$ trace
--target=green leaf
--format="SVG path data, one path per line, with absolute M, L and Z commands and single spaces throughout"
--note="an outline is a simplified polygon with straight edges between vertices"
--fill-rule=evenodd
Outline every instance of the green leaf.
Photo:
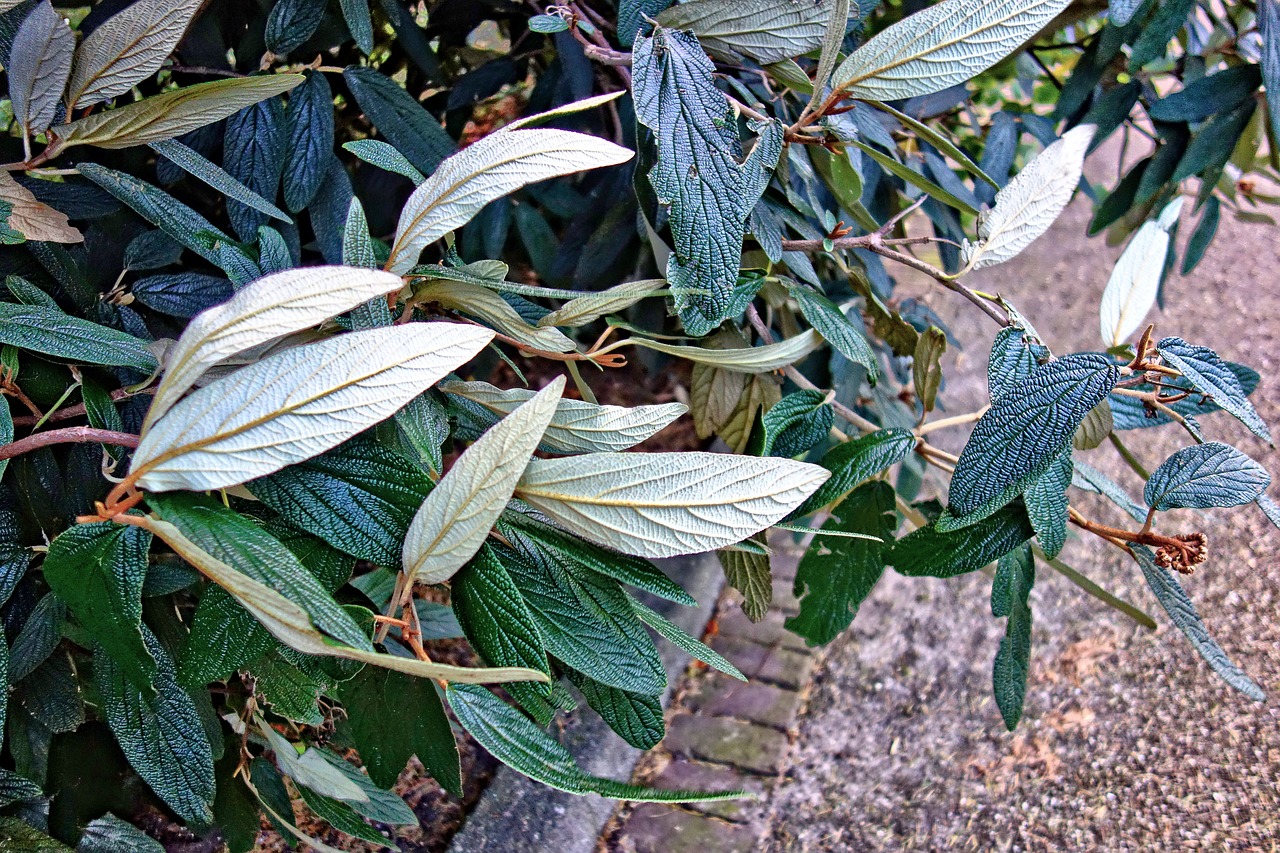
M 276 55 L 285 55 L 299 47 L 313 35 L 323 19 L 326 7 L 326 0 L 276 0 L 267 20 L 264 34 L 264 38 L 267 49 Z
M 673 645 L 689 654 L 694 658 L 741 681 L 747 681 L 746 677 L 725 658 L 656 611 L 648 607 L 636 599 L 631 597 L 631 605 L 643 622 Z
M 756 347 L 728 348 L 721 349 L 692 346 L 671 345 L 638 337 L 631 337 L 627 343 L 688 360 L 698 364 L 714 365 L 721 370 L 741 373 L 760 374 L 774 371 L 796 362 L 818 349 L 822 344 L 822 339 L 815 330 L 809 330 L 779 342 Z
M 363 798 L 349 801 L 349 805 L 358 813 L 375 822 L 395 826 L 418 825 L 419 821 L 412 810 L 400 796 L 379 786 L 368 776 L 358 768 L 328 749 L 317 749 L 315 753 L 341 775 L 354 784 L 363 794 Z
M 373 782 L 383 788 L 391 787 L 412 756 L 416 755 L 431 774 L 445 789 L 457 797 L 463 796 L 459 753 L 440 697 L 433 682 L 374 667 L 367 667 L 340 690 L 352 739 Z M 402 708 L 398 713 L 387 713 L 387 708 Z
M 1179 508 L 1207 508 L 1240 506 L 1254 501 L 1264 494 L 1272 478 L 1263 467 L 1235 448 L 1219 442 L 1211 442 L 1181 449 L 1168 458 L 1151 476 L 1145 487 L 1144 497 L 1149 507 L 1161 511 Z
M 467 223 L 488 203 L 508 195 L 529 184 L 590 169 L 617 165 L 633 158 L 633 152 L 598 137 L 556 129 L 537 128 L 512 130 L 504 129 L 488 135 L 442 162 L 433 174 L 417 188 L 406 202 L 400 216 L 395 239 L 386 268 L 395 274 L 405 274 L 416 265 L 423 250 L 441 237 Z
M 1015 502 L 1005 506 L 987 518 L 959 530 L 941 531 L 935 524 L 921 528 L 898 541 L 888 555 L 888 561 L 901 574 L 909 576 L 928 576 L 946 578 L 981 569 L 1030 539 L 1035 534 L 1021 502 Z
M 366 139 L 347 142 L 341 146 L 363 161 L 382 169 L 409 178 L 417 187 L 427 179 L 410 161 L 393 146 L 379 140 Z
M 803 390 L 785 396 L 763 416 L 763 425 L 765 432 L 763 454 L 781 457 L 794 457 L 806 453 L 827 438 L 834 423 L 833 411 L 824 394 L 818 391 Z
M 1035 565 L 1031 549 L 1024 544 L 1000 559 L 995 580 L 993 584 L 991 601 L 993 616 L 1007 618 L 1005 635 L 1001 640 L 993 666 L 993 692 L 1007 729 L 1013 732 L 1022 715 L 1028 677 L 1031 640 L 1032 614 L 1029 605 L 1029 594 L 1035 579 Z
M 1135 520 L 1141 523 L 1145 521 L 1147 514 L 1146 509 L 1132 499 L 1126 491 L 1103 473 L 1093 468 L 1083 461 L 1075 460 L 1072 485 L 1090 492 L 1101 494 L 1123 509 Z
M 612 730 L 630 745 L 638 749 L 647 750 L 657 746 L 665 734 L 665 726 L 660 696 L 626 691 L 600 683 L 573 670 L 567 670 L 568 678 L 581 693 L 591 708 L 596 711 Z
M 299 74 L 273 74 L 263 76 L 228 78 L 194 85 L 157 95 L 111 110 L 91 115 L 51 129 L 50 133 L 57 137 L 56 145 L 59 150 L 87 144 L 110 149 L 125 148 L 170 139 L 228 117 L 242 109 L 288 91 L 306 79 Z
M 713 82 L 714 67 L 693 34 L 658 27 L 652 36 L 637 38 L 633 54 L 634 93 L 637 117 L 656 136 L 657 160 L 647 176 L 661 206 L 668 208 L 675 250 L 668 259 L 666 273 L 680 317 L 688 334 L 699 336 L 712 332 L 726 317 L 737 281 L 746 220 L 766 188 L 782 148 L 783 127 L 777 121 L 757 126 L 760 136 L 752 153 L 743 162 L 735 112 Z
M 1180 371 L 1195 390 L 1211 398 L 1213 402 L 1239 420 L 1255 434 L 1270 444 L 1274 444 L 1270 431 L 1249 400 L 1235 372 L 1212 350 L 1206 347 L 1191 345 L 1176 337 L 1166 337 L 1157 344 L 1157 350 L 1166 363 Z
M 1198 265 L 1216 236 L 1220 219 L 1221 203 L 1216 195 L 1210 197 L 1205 204 L 1204 209 L 1186 247 L 1180 274 L 1187 277 Z
M 1042 366 L 993 401 L 989 410 L 978 422 L 956 466 L 949 493 L 948 513 L 954 518 L 939 527 L 958 527 L 973 523 L 1006 504 L 1034 480 L 1042 475 L 1070 444 L 1075 431 L 1091 409 L 1103 400 L 1120 379 L 1119 368 L 1104 356 L 1082 353 L 1063 357 Z
M 935 326 L 931 326 L 919 336 L 912 364 L 913 385 L 917 398 L 926 414 L 934 409 L 938 392 L 943 378 L 941 359 L 947 348 L 947 335 Z
M 44 795 L 40 787 L 33 782 L 12 771 L 0 769 L 0 806 L 7 807 L 19 802 L 42 799 Z
M 1155 305 L 1170 241 L 1170 228 L 1176 220 L 1183 200 L 1179 196 L 1164 209 L 1158 220 L 1145 223 L 1128 245 L 1117 262 L 1103 294 L 1100 307 L 1101 335 L 1104 345 L 1109 348 L 1122 345 L 1143 327 L 1146 316 Z
M 343 76 L 358 104 L 370 121 L 389 142 L 422 173 L 429 175 L 455 150 L 455 144 L 438 121 L 398 84 L 372 67 L 350 66 L 343 72 Z
M 872 106 L 891 115 L 897 120 L 931 145 L 944 155 L 950 158 L 971 174 L 985 182 L 989 188 L 999 189 L 1002 185 L 990 176 L 944 133 L 935 130 L 919 120 L 886 104 L 871 101 Z
M 131 4 L 98 25 L 84 39 L 77 51 L 65 102 L 76 108 L 82 108 L 126 94 L 136 85 L 155 74 L 174 50 L 203 4 L 200 0 L 143 0 Z
M 764 618 L 772 600 L 772 575 L 768 554 L 738 548 L 732 549 L 724 548 L 716 552 L 725 575 L 726 584 L 743 595 L 742 610 L 751 622 L 759 622 Z M 758 534 L 743 542 L 751 542 L 760 546 L 764 545 L 764 538 Z
M 532 459 L 517 487 L 517 496 L 577 536 L 638 556 L 662 557 L 701 552 L 733 544 L 774 524 L 802 502 L 830 476 L 823 468 L 789 460 L 691 452 L 687 453 L 596 453 L 560 459 Z
M 276 649 L 252 661 L 248 667 L 254 678 L 255 689 L 262 701 L 277 715 L 297 723 L 315 726 L 324 726 L 325 718 L 318 706 L 321 695 L 331 688 L 331 682 L 316 671 L 306 672 L 284 659 Z
M 217 586 L 209 586 L 204 592 L 192 618 L 191 630 L 180 661 L 179 680 L 186 687 L 196 689 L 210 682 L 229 679 L 235 672 L 269 650 L 274 644 L 271 634 L 246 610 L 237 603 L 230 593 Z
M 831 477 L 797 510 L 790 517 L 809 515 L 843 496 L 865 480 L 882 472 L 908 456 L 916 446 L 917 439 L 909 429 L 891 428 L 880 430 L 836 446 L 826 454 L 820 462 L 821 466 L 832 472 Z
M 149 697 L 132 684 L 121 668 L 107 655 L 97 654 L 94 661 L 97 686 L 102 698 L 102 712 L 130 764 L 158 796 L 183 819 L 198 824 L 209 824 L 213 817 L 211 808 L 215 792 L 212 751 L 194 703 L 177 682 L 173 662 L 159 641 L 144 627 L 144 642 L 156 663 L 155 686 L 156 695 Z
M 4 63 L 7 71 L 12 114 L 19 124 L 25 138 L 45 131 L 52 122 L 70 73 L 75 39 L 66 19 L 55 11 L 49 2 L 38 2 L 26 15 L 18 29 Z
M 649 279 L 627 282 L 599 292 L 587 294 L 569 300 L 561 308 L 546 315 L 537 322 L 538 327 L 555 326 L 577 328 L 588 325 L 603 316 L 619 312 L 650 296 L 657 295 L 665 290 L 666 282 L 660 279 Z
M 546 34 L 569 31 L 570 27 L 568 22 L 563 18 L 557 15 L 542 14 L 531 17 L 528 23 L 529 29 L 534 32 Z
M 150 143 L 149 147 L 193 176 L 235 201 L 287 223 L 293 221 L 286 213 L 218 166 L 206 159 L 202 155 L 175 139 L 169 139 Z
M 651 789 L 590 776 L 577 767 L 567 750 L 515 709 L 486 689 L 468 685 L 450 685 L 446 697 L 460 723 L 486 750 L 514 770 L 555 789 L 575 794 L 597 793 L 603 796 L 639 802 L 702 802 L 736 798 L 743 795 L 738 791 L 706 793 Z
M 1194 605 L 1173 574 L 1168 570 L 1157 565 L 1151 551 L 1143 545 L 1131 545 L 1132 553 L 1153 593 L 1176 627 L 1183 632 L 1194 648 L 1226 683 L 1255 701 L 1264 701 L 1265 695 L 1261 688 L 1227 657 L 1225 652 L 1209 634 Z
M 288 138 L 287 149 L 291 152 L 283 173 L 283 188 L 285 203 L 290 210 L 296 212 L 308 206 L 315 197 L 323 180 L 334 143 L 334 113 L 333 94 L 324 74 L 318 71 L 308 71 L 306 82 L 290 94 L 286 123 Z
M 1130 57 L 1129 68 L 1135 71 L 1153 61 L 1164 57 L 1170 42 L 1182 27 L 1195 6 L 1195 0 L 1163 0 L 1146 24 L 1134 45 Z
M 1180 90 L 1164 97 L 1152 104 L 1149 114 L 1153 120 L 1165 122 L 1200 122 L 1217 113 L 1235 108 L 1246 99 L 1252 97 L 1263 80 L 1259 65 L 1244 64 L 1219 71 L 1190 82 Z
M 535 626 L 535 621 L 519 589 L 493 547 L 485 546 L 466 566 L 453 577 L 450 588 L 454 613 L 469 642 L 486 661 L 495 666 L 517 666 L 550 673 L 543 640 Z M 533 688 L 545 695 L 547 688 L 539 685 Z
M 851 624 L 860 606 L 883 574 L 897 524 L 894 491 L 887 483 L 875 482 L 861 487 L 848 496 L 836 510 L 837 514 L 824 523 L 823 530 L 858 533 L 879 537 L 883 542 L 860 539 L 824 537 L 820 532 L 799 562 L 795 583 L 795 594 L 800 600 L 799 614 L 786 620 L 785 627 L 802 637 L 812 646 L 826 645 Z
M 51 543 L 43 564 L 43 577 L 134 686 L 150 696 L 157 667 L 144 642 L 141 628 L 143 583 L 146 576 L 151 535 L 138 527 L 110 523 L 79 524 L 63 532 Z
M 59 309 L 41 306 L 0 303 L 0 342 L 80 364 L 132 367 L 146 373 L 156 370 L 159 364 L 147 348 L 147 342 L 128 334 L 68 315 Z
M 849 360 L 866 368 L 869 382 L 874 385 L 879 379 L 879 362 L 862 332 L 854 326 L 839 306 L 821 294 L 804 287 L 795 287 L 791 292 L 796 299 L 802 314 L 813 327 L 832 347 Z
M 1060 553 L 1066 542 L 1069 506 L 1066 491 L 1071 484 L 1073 475 L 1073 466 L 1071 450 L 1067 448 L 1050 466 L 1044 473 L 1030 483 L 1023 494 L 1028 515 L 1041 547 L 1048 557 L 1054 558 Z
M 908 166 L 870 146 L 852 139 L 846 142 L 855 147 L 868 156 L 887 171 L 935 199 L 964 213 L 977 216 L 978 212 L 972 205 L 956 196 Z
M 143 218 L 157 226 L 172 238 L 213 264 L 218 265 L 219 259 L 215 246 L 220 242 L 229 242 L 230 238 L 201 215 L 169 194 L 128 174 L 86 162 L 77 165 L 78 171 L 136 212 Z
M 16 817 L 0 816 L 0 846 L 12 850 L 20 850 L 26 853 L 70 853 L 71 849 Z
M 330 827 L 352 837 L 366 841 L 384 848 L 388 839 L 372 826 L 365 822 L 357 812 L 346 802 L 320 794 L 304 786 L 299 786 L 298 792 L 308 809 Z
M 30 613 L 10 648 L 8 670 L 10 684 L 16 684 L 34 671 L 53 654 L 62 637 L 66 608 L 64 602 L 55 594 L 51 592 L 41 597 Z
M 1073 436 L 1072 445 L 1074 449 L 1083 451 L 1097 448 L 1112 433 L 1114 426 L 1113 412 L 1107 400 L 1093 408 L 1085 418 Z
M 112 814 L 108 814 L 100 818 L 94 820 L 87 825 L 76 847 L 76 853 L 164 853 L 164 847 L 157 841 L 136 827 Z
M 966 81 L 1013 53 L 1042 29 L 1068 5 L 1068 0 L 947 0 L 909 16 L 884 30 L 850 55 L 833 73 L 832 87 L 861 100 L 891 101 L 933 93 Z
M 502 563 L 528 607 L 538 632 L 550 653 L 584 674 L 610 686 L 641 693 L 660 693 L 666 685 L 666 674 L 653 641 L 644 630 L 627 597 L 613 580 L 579 569 L 558 565 L 551 555 L 524 538 L 512 541 L 513 549 L 496 546 L 491 551 Z
M 821 47 L 828 20 L 832 17 L 834 4 L 829 0 L 794 4 L 788 0 L 686 0 L 658 15 L 656 20 L 660 26 L 674 30 L 693 31 L 707 52 L 729 61 L 736 61 L 744 56 L 764 65 L 804 55 Z M 843 24 L 837 20 L 833 26 L 843 31 Z
M 350 34 L 357 45 L 364 54 L 369 55 L 373 48 L 374 31 L 369 8 L 369 0 L 339 0 L 340 8 Z
M 1017 327 L 1008 327 L 1000 331 L 994 340 L 989 359 L 987 374 L 989 395 L 993 401 L 1009 390 L 1017 387 L 1034 373 L 1039 366 L 1050 358 L 1050 351 L 1036 340 L 1034 334 Z
M 365 436 L 358 436 L 323 454 L 245 485 L 255 496 L 298 527 L 313 534 L 339 550 L 378 565 L 398 566 L 408 525 L 432 489 L 431 478 L 400 455 Z
M 1272 138 L 1280 138 L 1280 6 L 1273 2 L 1263 2 L 1257 6 L 1257 22 L 1262 38 L 1261 65 Z

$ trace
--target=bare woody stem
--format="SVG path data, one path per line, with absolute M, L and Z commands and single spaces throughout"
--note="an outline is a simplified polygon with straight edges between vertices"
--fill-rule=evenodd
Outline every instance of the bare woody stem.
M 37 433 L 6 445 L 0 446 L 0 460 L 7 460 L 43 447 L 61 443 L 100 443 L 131 448 L 137 448 L 140 437 L 132 434 L 89 427 L 71 427 L 58 430 Z
M 86 405 L 82 403 L 62 409 L 59 409 L 45 416 L 45 421 L 49 422 L 65 420 L 86 415 Z M 121 388 L 110 393 L 110 398 L 114 403 L 132 396 L 154 394 L 154 388 L 149 388 L 137 391 Z M 13 421 L 15 426 L 34 426 L 40 420 L 36 415 L 15 417 Z

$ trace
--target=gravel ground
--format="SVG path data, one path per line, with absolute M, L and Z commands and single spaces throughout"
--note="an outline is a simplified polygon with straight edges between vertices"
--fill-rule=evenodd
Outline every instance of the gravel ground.
M 948 581 L 885 576 L 847 633 L 833 643 L 816 677 L 787 778 L 773 797 L 770 849 L 783 851 L 933 849 L 1280 849 L 1280 627 L 1275 563 L 1280 535 L 1254 506 L 1174 519 L 1209 533 L 1211 557 L 1185 585 L 1217 640 L 1269 693 L 1266 703 L 1253 703 L 1223 685 L 1177 633 L 1145 588 L 1135 563 L 1093 537 L 1070 541 L 1062 558 L 1105 587 L 1144 608 L 1162 624 L 1153 634 L 1085 595 L 1061 577 L 1043 568 L 1031 598 L 1035 621 L 1032 664 L 1024 719 L 1015 734 L 1006 733 L 990 693 L 990 669 L 1004 624 L 989 613 L 989 580 L 979 573 Z M 1171 278 L 1156 334 L 1177 334 L 1259 369 L 1265 377 L 1253 400 L 1268 423 L 1280 426 L 1280 398 L 1274 378 L 1280 359 L 1280 297 L 1271 280 L 1280 264 L 1280 245 L 1275 228 L 1239 223 L 1225 214 L 1218 237 L 1201 266 L 1189 278 Z M 975 275 L 975 286 L 1004 293 L 1060 352 L 1098 348 L 1097 305 L 1118 250 L 1085 235 L 1090 203 L 1078 199 L 1034 249 L 1008 264 Z M 947 293 L 921 287 L 918 292 L 948 320 L 966 348 L 947 363 L 951 413 L 967 412 L 985 403 L 985 362 L 995 327 Z M 1280 457 L 1224 414 L 1201 419 L 1207 434 L 1233 443 L 1278 473 Z M 1125 434 L 1129 445 L 1150 470 L 1184 442 L 1176 426 Z M 1141 485 L 1105 445 L 1087 458 L 1140 496 Z M 1113 506 L 1083 495 L 1076 505 L 1102 522 L 1123 523 Z M 1193 223 L 1184 219 L 1180 242 L 1185 243 Z M 1092 176 L 1114 185 L 1114 172 Z M 1090 164 L 1106 166 L 1105 152 Z

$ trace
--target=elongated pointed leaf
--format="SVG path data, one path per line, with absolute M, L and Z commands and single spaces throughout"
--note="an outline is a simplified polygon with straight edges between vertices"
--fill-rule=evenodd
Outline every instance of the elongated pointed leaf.
M 291 218 L 283 211 L 197 152 L 175 139 L 168 139 L 149 144 L 151 148 L 185 171 L 217 190 L 233 200 L 285 222 L 292 222 Z
M 147 348 L 147 342 L 122 332 L 65 314 L 60 309 L 41 306 L 0 303 L 0 342 L 81 364 L 131 367 L 149 373 L 158 367 L 155 357 Z
M 416 263 L 423 249 L 446 233 L 462 226 L 477 214 L 486 203 L 507 195 L 528 184 L 589 169 L 620 164 L 632 158 L 633 153 L 601 138 L 549 128 L 494 132 L 444 161 L 436 170 L 410 197 L 403 208 L 387 268 L 397 274 L 407 273 Z
M 78 168 L 81 173 L 174 239 L 212 263 L 219 264 L 219 255 L 213 246 L 222 241 L 230 241 L 229 237 L 200 214 L 162 190 L 123 172 L 108 169 L 93 163 L 79 163 Z
M 943 529 L 971 524 L 1003 506 L 1045 472 L 1069 445 L 1075 431 L 1091 409 L 1103 400 L 1120 379 L 1119 367 L 1103 356 L 1084 353 L 1065 356 L 1038 368 L 1032 375 L 995 399 L 987 413 L 979 420 L 956 466 L 950 487 L 948 509 L 951 517 L 939 525 Z
M 262 277 L 243 288 L 231 299 L 202 313 L 191 321 L 166 358 L 166 371 L 147 416 L 146 425 L 154 424 L 213 365 L 235 354 L 277 338 L 315 325 L 371 299 L 399 289 L 403 283 L 399 278 L 386 273 L 349 267 L 313 267 L 285 271 Z
M 823 341 L 818 332 L 811 329 L 783 341 L 758 347 L 717 349 L 689 346 L 673 345 L 638 337 L 631 338 L 629 342 L 637 346 L 685 359 L 698 364 L 712 365 L 724 371 L 754 374 L 767 373 L 797 362 L 820 347 Z
M 569 300 L 561 308 L 546 315 L 536 324 L 540 327 L 562 326 L 574 328 L 588 325 L 603 316 L 621 311 L 647 297 L 654 295 L 665 288 L 666 282 L 660 279 L 653 279 L 625 283 L 596 293 L 589 294 Z
M 1226 683 L 1255 701 L 1265 701 L 1265 693 L 1248 675 L 1229 659 L 1226 653 L 1208 632 L 1193 603 L 1174 575 L 1168 570 L 1157 565 L 1153 554 L 1147 547 L 1135 544 L 1130 547 L 1151 590 L 1174 624 L 1187 638 L 1195 650 Z
M 158 71 L 180 41 L 203 4 L 201 0 L 138 0 L 102 23 L 86 37 L 77 50 L 66 101 L 75 108 L 82 108 L 123 95 Z
M 869 382 L 874 385 L 879 379 L 879 362 L 861 330 L 852 323 L 841 308 L 825 296 L 805 288 L 797 287 L 792 290 L 804 317 L 825 340 L 844 357 L 866 368 Z
M 964 213 L 976 215 L 978 212 L 972 203 L 963 199 L 925 177 L 919 172 L 871 146 L 855 140 L 848 140 L 848 144 L 853 145 L 887 171 L 939 201 Z
M 935 525 L 920 528 L 899 540 L 888 555 L 888 561 L 900 573 L 907 576 L 926 576 L 947 578 L 981 569 L 1032 538 L 1034 531 L 1020 502 L 1007 505 L 983 520 L 958 530 L 942 531 Z
M 455 143 L 436 118 L 420 104 L 402 86 L 372 67 L 349 66 L 343 73 L 343 77 L 361 109 L 385 138 L 422 174 L 431 174 L 455 149 Z M 392 21 L 404 10 L 396 0 L 396 12 Z
M 808 515 L 835 501 L 865 480 L 882 472 L 903 459 L 916 447 L 917 439 L 909 429 L 892 428 L 877 431 L 839 445 L 827 452 L 819 464 L 833 473 L 831 477 L 792 515 L 797 516 Z
M 402 561 L 405 573 L 411 582 L 434 584 L 444 582 L 477 553 L 509 500 L 521 475 L 555 412 L 566 381 L 560 377 L 500 421 L 464 452 L 427 497 L 411 523 L 403 546 Z
M 1178 508 L 1196 508 L 1233 507 L 1252 502 L 1264 493 L 1272 478 L 1263 467 L 1235 448 L 1219 442 L 1209 442 L 1178 450 L 1153 472 L 1145 487 L 1144 497 L 1149 507 L 1162 511 Z
M 782 459 L 764 459 L 704 453 L 602 453 L 552 460 L 533 460 L 518 485 L 516 495 L 581 537 L 639 556 L 662 557 L 707 551 L 741 541 L 775 523 L 801 503 L 830 475 L 820 467 Z
M 1142 328 L 1147 315 L 1155 305 L 1170 242 L 1169 229 L 1158 220 L 1145 223 L 1128 245 L 1117 262 L 1103 294 L 1100 307 L 1101 335 L 1104 343 L 1108 348 L 1121 345 Z M 1166 210 L 1179 208 L 1182 202 L 1179 197 Z
M 172 523 L 156 518 L 139 519 L 139 524 L 160 538 L 185 560 L 229 593 L 277 639 L 292 648 L 305 654 L 336 657 L 379 666 L 413 676 L 462 682 L 497 683 L 520 681 L 547 681 L 547 674 L 534 670 L 515 668 L 470 668 L 430 662 L 388 654 L 382 654 L 336 643 L 320 633 L 305 610 L 269 586 L 232 567 L 206 549 L 206 545 L 217 551 L 216 541 L 202 537 L 199 545 Z
M 721 655 L 657 612 L 632 597 L 631 604 L 642 621 L 670 643 L 686 652 L 696 659 L 740 681 L 747 681 L 746 676 Z
M 140 487 L 152 491 L 179 489 L 200 490 L 223 488 L 265 475 L 328 450 L 391 415 L 449 371 L 466 362 L 488 343 L 492 333 L 474 327 L 448 324 L 413 324 L 404 326 L 355 332 L 283 351 L 206 386 L 173 407 L 142 436 L 131 466 Z
M 864 100 L 891 101 L 933 93 L 966 81 L 1010 55 L 1041 30 L 1068 5 L 1069 0 L 944 0 L 885 29 L 848 57 L 833 74 L 832 87 Z
M 56 12 L 47 0 L 41 0 L 30 12 L 19 27 L 6 63 L 13 114 L 26 135 L 35 135 L 47 129 L 53 120 L 70 72 L 75 39 L 66 19 Z
M 39 201 L 30 190 L 20 184 L 7 172 L 0 172 L 0 232 L 8 236 L 0 236 L 5 243 L 22 242 L 22 239 L 60 243 L 80 243 L 84 238 L 80 231 L 69 224 L 67 216 L 54 208 Z
M 576 794 L 593 793 L 638 802 L 700 802 L 741 797 L 741 792 L 715 792 L 671 791 L 646 788 L 591 776 L 578 768 L 569 752 L 560 744 L 521 713 L 486 689 L 468 685 L 450 685 L 446 698 L 460 724 L 490 753 L 517 772 L 556 789 Z
M 744 55 L 762 65 L 802 56 L 820 47 L 835 5 L 831 0 L 795 3 L 790 0 L 687 0 L 657 15 L 658 24 L 672 29 L 693 31 L 709 53 L 732 61 Z M 842 32 L 846 21 L 832 24 Z
M 1048 230 L 1069 202 L 1080 181 L 1085 155 L 1097 129 L 1092 125 L 1081 125 L 1073 129 L 1044 150 L 996 194 L 994 208 L 980 217 L 977 243 L 966 245 L 961 255 L 967 266 L 976 269 L 997 265 L 1014 257 Z
M 415 285 L 414 292 L 417 299 L 438 304 L 474 317 L 494 329 L 528 347 L 551 352 L 570 352 L 576 348 L 575 342 L 553 327 L 534 327 L 495 291 L 478 284 L 445 280 L 435 280 Z
M 51 129 L 61 149 L 88 144 L 111 149 L 143 145 L 172 138 L 228 117 L 242 109 L 288 91 L 306 80 L 300 74 L 278 74 L 274 75 L 224 79 L 194 85 L 148 98 L 111 110 L 85 117 Z
M 1192 345 L 1177 337 L 1167 337 L 1158 342 L 1157 350 L 1164 360 L 1179 371 L 1195 390 L 1210 397 L 1215 404 L 1238 419 L 1256 435 L 1270 444 L 1274 444 L 1269 427 L 1261 418 L 1249 400 L 1242 384 L 1236 373 L 1212 350 L 1207 347 Z
M 1029 594 L 1035 578 L 1035 565 L 1031 549 L 1024 544 L 1000 559 L 991 597 L 993 615 L 1007 618 L 1005 634 L 1001 641 L 993 666 L 993 692 L 1007 729 L 1013 732 L 1022 715 L 1028 677 L 1031 640 L 1032 614 L 1029 604 Z
M 538 447 L 548 452 L 567 454 L 625 450 L 648 439 L 689 410 L 684 404 L 674 403 L 642 406 L 631 408 L 601 405 L 577 400 L 561 399 Z M 482 382 L 444 382 L 439 387 L 444 393 L 464 399 L 482 408 L 496 418 L 507 415 L 533 397 L 535 392 L 518 389 L 504 390 Z

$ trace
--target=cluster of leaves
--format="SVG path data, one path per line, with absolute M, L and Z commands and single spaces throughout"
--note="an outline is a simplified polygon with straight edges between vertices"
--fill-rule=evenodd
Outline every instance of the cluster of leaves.
M 418 817 L 388 789 L 413 755 L 449 791 L 462 786 L 452 719 L 501 761 L 557 789 L 637 800 L 683 801 L 736 794 L 649 790 L 587 775 L 546 730 L 557 712 L 585 703 L 630 744 L 648 749 L 663 738 L 660 636 L 737 678 L 733 666 L 643 602 L 638 592 L 690 606 L 695 601 L 648 560 L 715 550 L 753 619 L 770 603 L 770 527 L 812 538 L 797 575 L 802 609 L 787 625 L 815 645 L 844 630 L 885 570 L 947 578 L 998 562 L 991 609 L 1009 623 L 993 667 L 997 700 L 1011 728 L 1021 715 L 1031 645 L 1030 595 L 1038 560 L 1148 623 L 1059 560 L 1071 523 L 1132 555 L 1167 613 L 1218 673 L 1251 697 L 1262 694 L 1211 639 L 1174 574 L 1205 562 L 1204 536 L 1156 530 L 1161 511 L 1258 503 L 1276 520 L 1265 471 L 1235 448 L 1203 439 L 1197 418 L 1221 409 L 1271 440 L 1248 399 L 1259 375 L 1175 336 L 1154 341 L 1145 322 L 1170 267 L 1183 181 L 1197 175 L 1204 214 L 1188 255 L 1202 254 L 1222 199 L 1233 200 L 1222 139 L 1256 157 L 1255 90 L 1279 63 L 1240 11 L 1235 49 L 1203 50 L 1191 5 L 1175 0 L 1069 25 L 1089 34 L 1056 115 L 996 113 L 982 139 L 939 131 L 974 77 L 1058 31 L 1068 0 L 946 0 L 908 17 L 849 0 L 629 0 L 549 6 L 542 15 L 503 3 L 106 1 L 86 11 L 39 0 L 0 0 L 0 48 L 11 112 L 0 190 L 5 286 L 0 312 L 0 590 L 4 805 L 0 834 L 49 847 L 156 849 L 120 818 L 148 800 L 199 832 L 217 825 L 232 851 L 252 848 L 261 817 L 302 842 L 295 805 L 369 842 Z M 1084 158 L 1141 99 L 1164 140 L 1120 213 L 1142 223 L 1115 269 L 1100 308 L 1104 352 L 1055 355 L 1014 306 L 966 287 L 963 275 L 1014 258 L 1048 228 L 1080 185 Z M 888 261 L 924 272 L 999 323 L 989 370 L 992 405 L 980 413 L 936 420 L 948 333 L 923 304 L 894 298 Z M 618 407 L 598 402 L 581 368 L 618 368 L 625 346 L 653 360 L 691 362 L 690 404 Z M 1145 507 L 1079 457 L 1122 432 L 1175 422 L 1196 441 L 1144 478 Z M 1164 66 L 1185 23 L 1184 88 L 1160 98 L 1148 75 L 1124 110 L 1106 68 Z M 689 411 L 700 438 L 721 438 L 732 452 L 626 452 Z M 494 363 L 517 374 L 533 358 L 566 372 L 537 392 L 476 381 Z M 1101 525 L 1069 506 L 1069 487 L 1106 494 L 1140 529 Z M 433 661 L 432 642 L 464 638 L 485 667 Z M 929 443 L 933 430 L 977 422 L 959 458 Z M 86 763 L 130 782 L 83 792 L 75 783 Z M 921 494 L 930 467 L 951 474 L 946 505 Z M 1046 146 L 1011 180 L 1023 130 Z M 906 237 L 902 224 L 919 209 L 936 237 Z M 922 242 L 936 247 L 943 269 L 909 253 Z

